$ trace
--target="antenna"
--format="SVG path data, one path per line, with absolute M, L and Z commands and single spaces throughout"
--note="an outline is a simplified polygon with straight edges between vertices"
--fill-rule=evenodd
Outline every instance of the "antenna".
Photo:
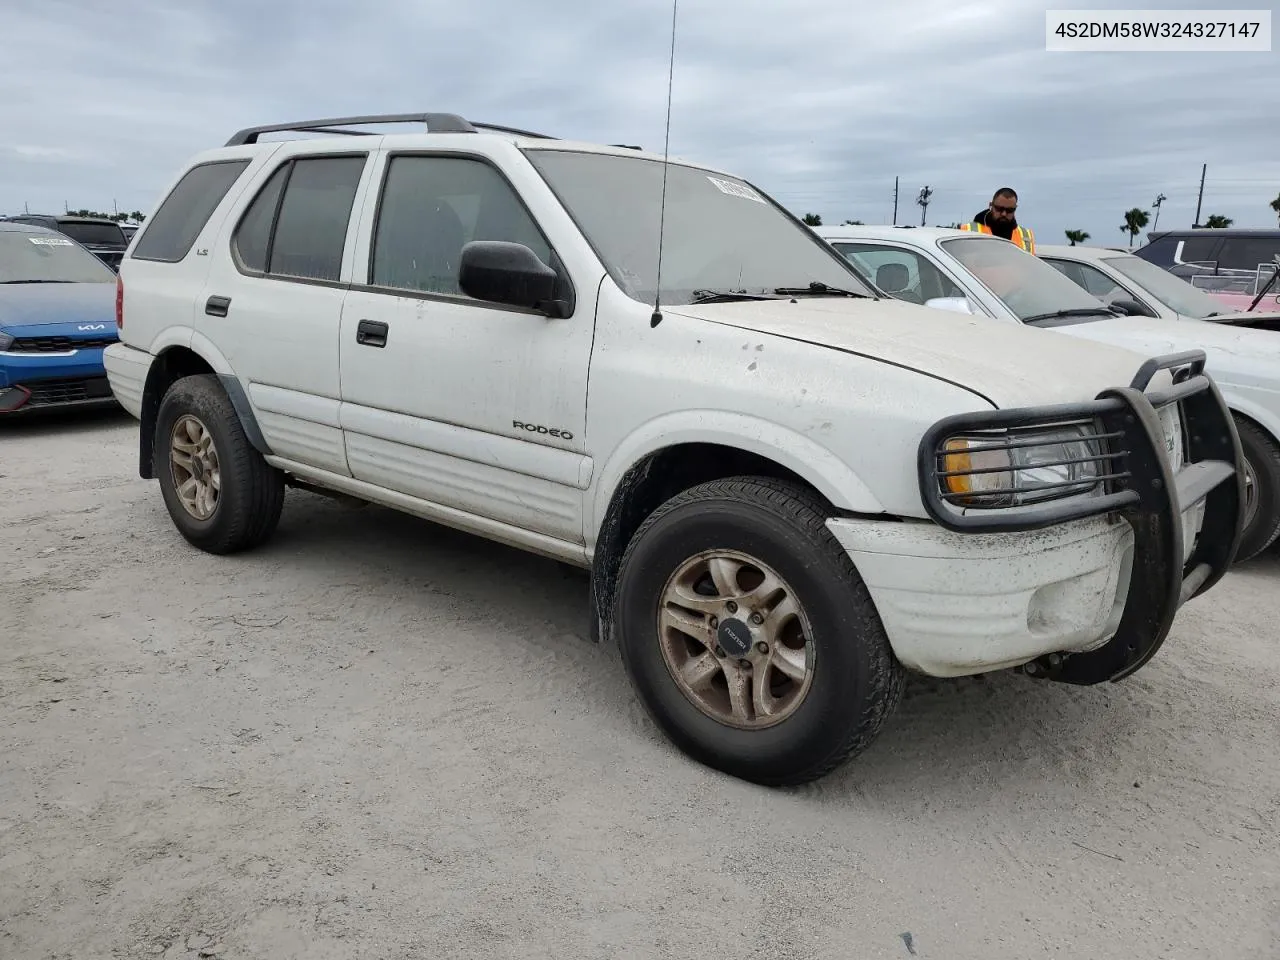
M 651 317 L 651 328 L 656 327 L 663 319 L 660 308 L 660 297 L 663 245 L 665 222 L 665 202 L 667 183 L 670 123 L 673 79 L 675 40 L 676 34 L 676 19 L 678 7 L 678 0 L 673 0 L 672 12 L 671 44 L 670 49 L 666 127 L 664 139 L 662 198 L 660 208 L 660 226 L 658 242 L 658 257 L 654 312 Z

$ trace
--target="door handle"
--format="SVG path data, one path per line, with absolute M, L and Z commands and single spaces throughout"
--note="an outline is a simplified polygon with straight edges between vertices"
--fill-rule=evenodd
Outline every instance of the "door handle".
M 357 327 L 356 340 L 358 344 L 381 348 L 386 346 L 389 327 L 387 323 L 367 320 L 360 320 Z
M 220 296 L 210 296 L 207 301 L 205 307 L 205 313 L 212 316 L 227 317 L 231 298 Z

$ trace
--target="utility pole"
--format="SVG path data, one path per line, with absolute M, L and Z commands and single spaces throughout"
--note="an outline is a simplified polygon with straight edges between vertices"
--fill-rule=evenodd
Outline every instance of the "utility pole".
M 1202 164 L 1202 173 L 1196 211 L 1195 220 L 1193 227 L 1200 227 L 1201 206 L 1203 197 L 1205 178 L 1207 168 L 1207 164 Z
M 1158 221 L 1161 205 L 1168 198 L 1161 192 L 1153 203 L 1153 206 L 1155 210 L 1155 216 L 1152 225 L 1153 232 L 1155 231 Z
M 921 189 L 916 202 L 920 205 L 922 210 L 921 219 L 921 227 L 925 226 L 926 221 L 927 207 L 929 203 L 932 192 L 931 188 L 926 185 Z
M 896 221 L 898 209 L 899 191 L 899 177 L 895 175 L 894 195 L 893 218 L 892 222 L 896 227 Z

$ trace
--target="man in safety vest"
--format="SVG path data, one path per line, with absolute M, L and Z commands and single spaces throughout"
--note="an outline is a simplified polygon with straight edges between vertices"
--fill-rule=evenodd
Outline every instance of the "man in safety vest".
M 988 208 L 976 214 L 971 223 L 961 225 L 962 230 L 987 233 L 1007 239 L 1019 246 L 1028 253 L 1035 254 L 1034 234 L 1030 229 L 1019 225 L 1016 220 L 1017 194 L 1011 187 L 1001 187 L 994 195 Z

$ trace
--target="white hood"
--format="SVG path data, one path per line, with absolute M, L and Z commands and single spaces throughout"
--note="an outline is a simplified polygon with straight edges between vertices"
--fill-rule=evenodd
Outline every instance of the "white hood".
M 1117 345 L 1145 354 L 1173 353 L 1202 348 L 1207 356 L 1206 371 L 1220 383 L 1263 387 L 1272 390 L 1280 389 L 1280 335 L 1275 331 L 1197 320 L 1176 321 L 1138 317 L 1118 317 L 1054 328 L 1053 332 L 1068 334 L 1072 338 Z
M 800 297 L 794 302 L 785 299 L 690 305 L 664 308 L 664 312 L 803 341 L 863 355 L 947 380 L 979 394 L 1001 408 L 1092 400 L 1103 389 L 1128 385 L 1140 366 L 1153 353 L 1109 347 L 1076 337 L 1063 337 L 1016 323 L 954 313 L 893 300 Z M 1152 384 L 1168 383 L 1168 374 L 1161 374 Z

